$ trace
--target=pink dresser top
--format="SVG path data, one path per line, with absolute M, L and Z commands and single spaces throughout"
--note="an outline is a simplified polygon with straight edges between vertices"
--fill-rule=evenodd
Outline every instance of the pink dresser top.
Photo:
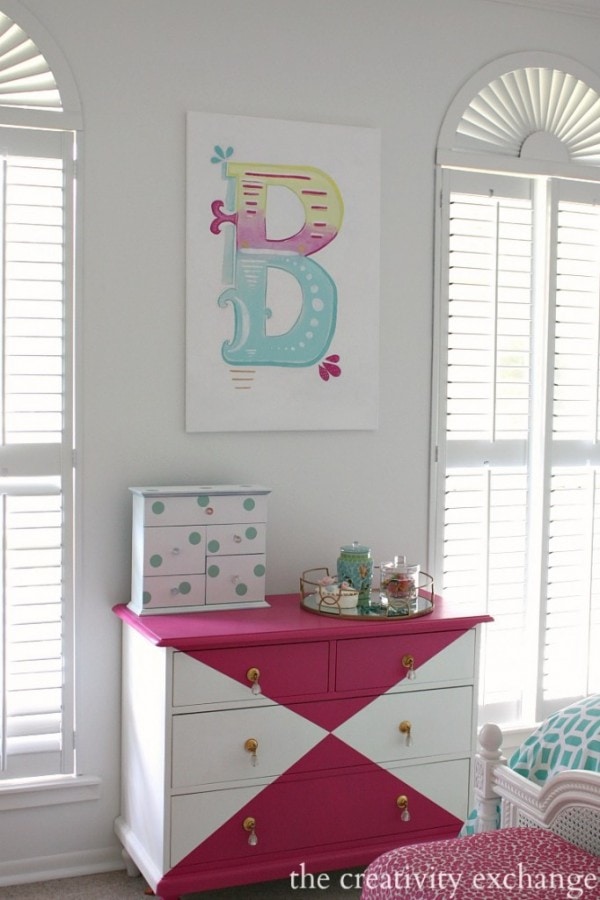
M 319 615 L 301 608 L 299 594 L 267 595 L 268 608 L 213 610 L 204 612 L 137 616 L 123 603 L 112 608 L 118 617 L 141 633 L 155 645 L 183 650 L 229 646 L 233 643 L 237 646 L 335 638 L 448 631 L 464 631 L 481 623 L 493 621 L 491 617 L 465 604 L 451 604 L 436 596 L 433 613 L 408 620 L 390 619 L 343 619 L 336 616 Z

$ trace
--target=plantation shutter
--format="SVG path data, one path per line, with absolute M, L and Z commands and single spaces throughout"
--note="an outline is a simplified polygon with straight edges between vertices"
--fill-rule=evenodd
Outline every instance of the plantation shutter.
M 447 303 L 447 367 L 444 433 L 446 469 L 444 501 L 443 595 L 460 600 L 472 599 L 494 616 L 494 625 L 484 629 L 482 688 L 487 713 L 499 720 L 519 717 L 523 703 L 522 688 L 529 664 L 525 646 L 527 632 L 526 571 L 528 499 L 527 461 L 531 347 L 533 210 L 527 181 L 489 176 L 463 178 L 460 173 L 453 173 L 452 191 L 448 194 Z M 506 667 L 506 646 L 511 647 L 516 664 Z
M 556 257 L 551 446 L 551 480 L 549 497 L 548 550 L 548 575 L 545 610 L 543 657 L 542 713 L 600 688 L 600 455 L 598 451 L 599 421 L 600 303 L 600 185 L 557 182 L 556 187 Z
M 0 645 L 2 684 L 0 699 L 2 706 L 0 759 L 3 777 L 19 777 L 72 771 L 72 678 L 69 660 L 71 644 L 71 584 L 64 574 L 71 562 L 72 465 L 70 339 L 71 284 L 67 274 L 71 269 L 73 136 L 67 133 L 0 128 L 0 204 L 2 211 L 2 361 L 0 476 L 2 548 L 4 573 L 1 602 Z

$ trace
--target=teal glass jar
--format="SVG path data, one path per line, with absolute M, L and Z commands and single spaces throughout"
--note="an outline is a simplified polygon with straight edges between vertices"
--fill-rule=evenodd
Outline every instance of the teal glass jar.
M 373 572 L 373 561 L 370 548 L 356 542 L 340 547 L 340 554 L 337 561 L 337 576 L 339 582 L 347 581 L 354 589 L 359 591 L 358 606 L 366 606 L 370 603 Z

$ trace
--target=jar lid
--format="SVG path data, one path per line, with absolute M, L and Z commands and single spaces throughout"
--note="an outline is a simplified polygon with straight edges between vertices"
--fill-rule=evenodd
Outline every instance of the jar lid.
M 369 547 L 362 545 L 357 542 L 352 542 L 354 543 L 348 545 L 344 545 L 339 548 L 342 553 L 347 553 L 351 554 L 362 555 L 368 554 L 371 552 Z

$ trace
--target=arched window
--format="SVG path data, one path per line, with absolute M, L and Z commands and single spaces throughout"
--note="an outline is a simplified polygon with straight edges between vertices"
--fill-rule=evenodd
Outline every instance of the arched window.
M 533 52 L 505 57 L 482 70 L 455 96 L 440 130 L 437 158 L 439 197 L 437 255 L 432 541 L 436 572 L 446 596 L 485 603 L 495 622 L 485 628 L 482 658 L 482 715 L 502 723 L 529 725 L 570 701 L 600 688 L 600 79 L 573 61 Z
M 67 67 L 51 38 L 25 10 L 7 0 L 0 13 L 0 347 L 0 486 L 3 576 L 0 619 L 1 703 L 0 730 L 0 778 L 73 773 L 73 458 L 73 316 L 75 257 L 75 167 L 77 136 L 81 123 L 77 94 Z

